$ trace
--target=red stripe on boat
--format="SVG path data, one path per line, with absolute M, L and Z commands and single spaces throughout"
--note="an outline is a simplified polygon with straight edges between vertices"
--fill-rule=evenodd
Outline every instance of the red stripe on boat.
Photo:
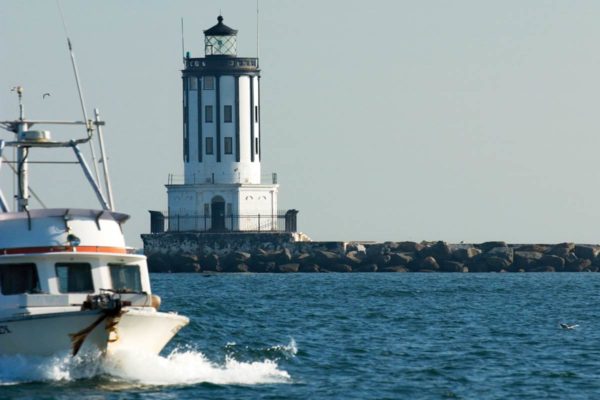
M 6 255 L 9 254 L 31 254 L 42 253 L 65 252 L 90 253 L 104 253 L 123 254 L 127 254 L 128 252 L 126 248 L 102 246 L 49 246 L 47 247 L 34 247 L 18 248 L 0 249 L 0 254 Z

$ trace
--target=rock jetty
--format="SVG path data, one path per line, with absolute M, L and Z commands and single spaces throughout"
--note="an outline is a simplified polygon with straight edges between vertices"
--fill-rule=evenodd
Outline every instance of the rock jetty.
M 406 241 L 381 243 L 333 242 L 297 242 L 263 243 L 259 242 L 244 246 L 187 246 L 185 250 L 172 247 L 168 250 L 156 248 L 146 250 L 150 272 L 253 272 L 257 273 L 380 272 L 476 272 L 596 272 L 600 270 L 600 245 L 565 243 L 551 245 L 543 244 L 510 244 L 500 241 L 471 244 L 449 244 L 442 241 L 421 243 Z

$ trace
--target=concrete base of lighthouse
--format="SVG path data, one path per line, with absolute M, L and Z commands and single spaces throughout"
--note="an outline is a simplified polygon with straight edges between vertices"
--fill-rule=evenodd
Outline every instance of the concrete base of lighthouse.
M 277 205 L 278 184 L 180 184 L 178 185 L 167 185 L 169 210 L 168 211 L 168 231 L 232 232 L 239 231 L 277 231 L 282 229 L 280 220 L 284 218 L 278 210 Z

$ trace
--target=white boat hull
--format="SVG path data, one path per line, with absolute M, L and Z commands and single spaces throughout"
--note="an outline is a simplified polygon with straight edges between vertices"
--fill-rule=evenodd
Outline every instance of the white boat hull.
M 20 317 L 0 320 L 0 355 L 15 354 L 47 356 L 52 354 L 99 352 L 106 354 L 122 350 L 158 354 L 174 335 L 189 322 L 188 318 L 176 314 L 157 312 L 150 308 L 132 308 L 124 307 L 117 317 L 112 317 L 99 310 L 54 313 Z M 78 336 L 81 347 L 76 344 Z

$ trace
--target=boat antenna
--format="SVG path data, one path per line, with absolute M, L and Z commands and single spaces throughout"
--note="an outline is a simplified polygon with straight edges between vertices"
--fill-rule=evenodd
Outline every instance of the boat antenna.
M 74 54 L 73 48 L 69 36 L 62 8 L 59 0 L 55 0 L 59 10 L 64 31 L 66 37 L 71 60 L 73 70 L 75 77 L 80 103 L 88 136 L 88 138 L 91 138 L 93 134 L 93 129 L 92 124 L 87 115 L 84 98 Z M 100 179 L 93 142 L 89 141 L 91 151 L 92 161 L 94 168 L 96 183 L 98 186 Z
M 256 0 L 256 50 L 257 58 L 259 58 L 259 0 Z
M 181 18 L 181 34 L 182 52 L 182 57 L 184 66 L 185 68 L 185 55 L 184 36 L 184 20 L 182 16 Z

